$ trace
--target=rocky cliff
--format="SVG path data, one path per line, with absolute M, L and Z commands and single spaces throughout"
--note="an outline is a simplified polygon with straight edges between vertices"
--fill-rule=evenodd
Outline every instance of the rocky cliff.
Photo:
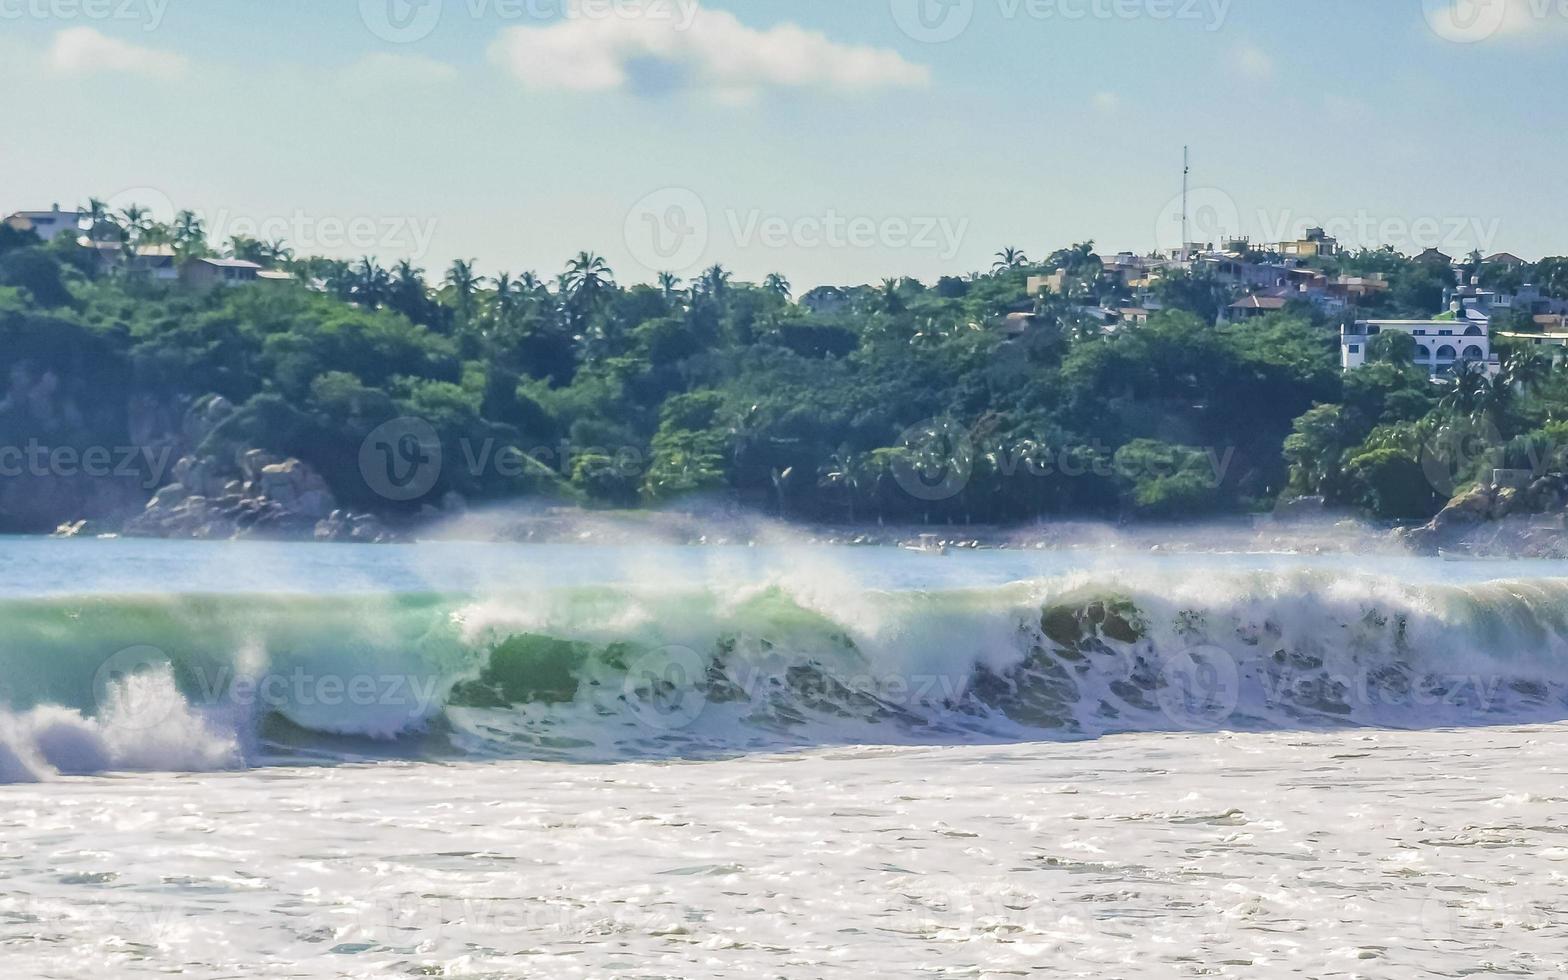
M 1564 530 L 1568 504 L 1568 478 L 1559 473 L 1540 477 L 1524 487 L 1498 486 L 1477 486 L 1457 494 L 1428 524 L 1395 532 L 1400 541 L 1419 554 L 1455 553 L 1461 554 L 1568 559 L 1568 530 Z

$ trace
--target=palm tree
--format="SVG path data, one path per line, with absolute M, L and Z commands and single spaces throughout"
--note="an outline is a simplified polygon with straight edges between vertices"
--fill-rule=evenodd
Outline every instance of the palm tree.
M 843 447 L 829 458 L 828 462 L 819 468 L 819 487 L 837 487 L 847 494 L 849 523 L 853 524 L 855 520 L 855 499 L 859 492 L 864 468 L 864 457 Z
M 563 279 L 563 283 L 571 295 L 576 296 L 580 294 L 593 295 L 613 282 L 613 272 L 605 260 L 593 253 L 582 251 L 568 263 Z
M 993 271 L 1005 271 L 1021 267 L 1028 264 L 1029 260 L 1022 250 L 1014 247 L 1006 247 L 995 254 L 996 261 L 993 265 Z
M 172 226 L 150 219 L 146 224 L 139 238 L 139 244 L 146 245 L 165 245 L 174 243 L 174 232 Z
M 666 271 L 658 273 L 657 282 L 667 305 L 673 303 L 674 297 L 679 288 L 682 281 L 680 277 L 671 272 Z
M 354 286 L 353 295 L 356 302 L 367 308 L 377 307 L 384 301 L 390 291 L 391 281 L 390 275 L 369 256 L 364 256 L 353 271 Z
M 494 286 L 494 293 L 491 299 L 493 319 L 498 323 L 503 324 L 510 321 L 525 295 L 515 280 L 508 274 L 503 272 L 491 280 Z
M 1074 245 L 1065 251 L 1068 265 L 1076 267 L 1097 261 L 1094 252 L 1094 240 L 1089 240 Z
M 697 284 L 694 288 L 694 292 L 698 291 L 716 299 L 722 297 L 732 280 L 732 274 L 720 264 L 715 264 L 702 273 Z
M 939 327 L 934 319 L 927 318 L 920 325 L 909 341 L 912 346 L 929 346 L 941 341 L 946 333 Z
M 265 244 L 257 239 L 241 235 L 236 235 L 231 237 L 227 251 L 231 258 L 254 262 L 261 264 L 265 259 Z
M 88 237 L 94 241 L 100 241 L 106 235 L 115 238 L 123 238 L 121 231 L 107 204 L 100 199 L 91 198 L 83 212 L 88 221 Z
M 412 321 L 418 323 L 425 322 L 428 293 L 423 270 L 412 266 L 410 260 L 404 259 L 393 268 L 388 295 L 388 305 Z
M 1484 366 L 1470 362 L 1461 362 L 1455 369 L 1448 391 L 1439 401 L 1439 408 L 1454 416 L 1468 419 L 1476 417 L 1491 398 L 1491 383 Z
M 150 211 L 134 203 L 122 210 L 121 214 L 124 224 L 122 231 L 122 239 L 127 244 L 135 244 L 140 242 L 151 225 Z
M 537 297 L 542 293 L 547 292 L 546 286 L 536 273 L 532 271 L 525 271 L 519 275 L 517 282 L 518 291 L 524 296 L 531 298 Z
M 459 260 L 453 262 L 444 279 L 444 284 L 452 290 L 456 301 L 455 305 L 459 316 L 465 323 L 472 319 L 474 295 L 481 281 L 481 276 L 476 272 L 474 260 Z
M 787 302 L 792 298 L 792 288 L 790 283 L 780 272 L 769 273 L 764 282 L 764 288 L 778 296 Z
M 341 260 L 329 259 L 323 261 L 321 276 L 328 291 L 334 296 L 344 301 L 351 301 L 356 284 L 356 277 L 348 262 Z M 252 241 L 238 236 L 231 240 L 231 253 L 236 253 L 235 242 Z
M 173 241 L 177 250 L 184 255 L 192 255 L 205 251 L 206 246 L 204 225 L 200 217 L 190 210 L 182 210 L 176 214 L 172 232 Z
M 905 311 L 905 305 L 901 291 L 901 280 L 894 278 L 888 278 L 883 280 L 877 295 L 883 311 L 891 315 L 896 315 Z
M 1509 388 L 1517 388 L 1521 394 L 1527 393 L 1532 386 L 1544 380 L 1552 373 L 1552 363 L 1550 358 L 1539 349 L 1530 348 L 1514 353 L 1504 362 L 1499 380 Z
M 293 260 L 294 252 L 283 239 L 274 239 L 264 243 L 263 252 L 270 264 L 285 264 Z

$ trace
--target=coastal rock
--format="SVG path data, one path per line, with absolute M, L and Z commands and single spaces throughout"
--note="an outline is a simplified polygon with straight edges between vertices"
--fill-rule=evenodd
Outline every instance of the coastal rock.
M 343 510 L 335 510 L 317 523 L 314 529 L 314 537 L 316 541 L 331 542 L 382 543 L 396 540 L 394 536 L 375 515 L 367 513 L 353 513 Z
M 1451 554 L 1553 558 L 1568 557 L 1568 531 L 1565 527 L 1565 507 L 1568 503 L 1568 494 L 1562 474 L 1547 474 L 1524 486 L 1474 487 L 1453 498 L 1428 524 L 1395 530 L 1394 539 L 1415 553 L 1433 555 L 1443 552 Z
M 212 539 L 235 538 L 295 538 L 315 536 L 317 524 L 337 509 L 335 498 L 323 478 L 305 462 L 292 458 L 281 459 L 258 449 L 243 452 L 228 466 L 218 458 L 190 456 L 181 459 L 172 470 L 176 481 L 158 489 L 142 513 L 127 523 L 126 533 L 140 536 Z
M 1436 531 L 1443 532 L 1478 524 L 1488 519 L 1493 511 L 1493 494 L 1488 488 L 1479 487 L 1451 500 L 1433 519 L 1430 526 Z
M 1492 499 L 1492 504 L 1490 512 L 1492 519 L 1499 520 L 1508 516 L 1513 513 L 1520 502 L 1520 491 L 1513 487 L 1504 487 L 1497 490 Z

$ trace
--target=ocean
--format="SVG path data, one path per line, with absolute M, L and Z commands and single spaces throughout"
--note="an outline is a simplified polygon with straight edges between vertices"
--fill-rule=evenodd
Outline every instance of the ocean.
M 885 548 L 424 544 L 383 546 L 0 538 L 0 963 L 14 976 L 858 977 L 1563 975 L 1568 972 L 1568 830 L 1560 822 L 1568 791 L 1568 563 L 1454 561 L 1370 555 L 1159 554 L 1131 547 L 924 553 Z

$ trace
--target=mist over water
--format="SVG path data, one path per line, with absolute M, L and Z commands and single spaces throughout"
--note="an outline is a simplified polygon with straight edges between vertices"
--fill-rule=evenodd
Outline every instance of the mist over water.
M 1081 524 L 985 550 L 824 547 L 816 535 L 757 518 L 706 524 L 659 514 L 631 521 L 549 515 L 578 544 L 475 543 L 521 519 L 511 513 L 471 516 L 423 544 L 378 546 L 112 541 L 7 541 L 0 574 L 0 778 L 10 782 L 97 771 L 207 769 L 375 758 L 539 758 L 572 761 L 715 756 L 832 744 L 950 744 L 1086 739 L 1117 732 L 1469 726 L 1562 719 L 1568 707 L 1568 568 L 1548 562 L 1447 562 L 1369 551 L 1379 540 L 1364 529 L 1339 525 L 1188 528 L 1186 539 L 1154 548 L 1143 534 Z

